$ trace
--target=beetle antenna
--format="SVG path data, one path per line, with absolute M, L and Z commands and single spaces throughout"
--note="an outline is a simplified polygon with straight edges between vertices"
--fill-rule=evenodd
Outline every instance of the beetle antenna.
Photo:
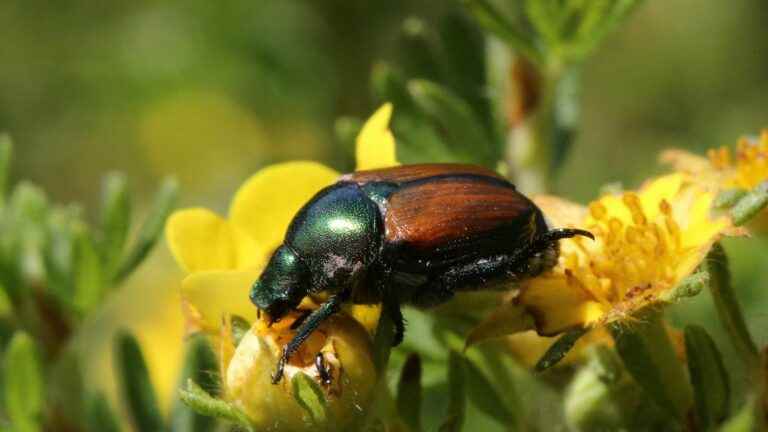
M 590 238 L 591 240 L 595 240 L 594 236 L 591 232 L 584 230 L 580 229 L 566 228 L 559 228 L 550 230 L 539 237 L 538 241 L 549 243 L 563 239 L 577 236 L 581 236 Z

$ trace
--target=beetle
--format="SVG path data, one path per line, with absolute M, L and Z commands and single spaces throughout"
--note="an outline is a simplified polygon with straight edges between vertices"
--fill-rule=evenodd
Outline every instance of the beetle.
M 418 164 L 355 172 L 344 175 L 335 183 L 321 190 L 299 210 L 290 224 L 282 244 L 275 250 L 266 268 L 251 289 L 250 300 L 274 322 L 295 309 L 306 295 L 324 293 L 329 295 L 326 301 L 302 320 L 293 339 L 285 345 L 272 378 L 273 383 L 280 382 L 285 364 L 320 323 L 338 311 L 345 302 L 364 304 L 380 303 L 395 325 L 394 346 L 403 340 L 404 324 L 400 306 L 406 304 L 422 307 L 435 306 L 448 300 L 458 291 L 506 288 L 526 278 L 535 276 L 554 266 L 559 253 L 558 240 L 576 236 L 594 238 L 589 231 L 568 228 L 550 229 L 541 210 L 512 184 L 496 173 L 478 166 L 458 164 Z

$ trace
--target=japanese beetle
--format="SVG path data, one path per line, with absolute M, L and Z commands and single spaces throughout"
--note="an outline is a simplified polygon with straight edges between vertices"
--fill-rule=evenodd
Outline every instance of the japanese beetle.
M 296 308 L 304 296 L 322 292 L 330 294 L 327 301 L 303 320 L 294 338 L 285 346 L 272 379 L 275 384 L 281 379 L 285 363 L 321 322 L 336 312 L 344 302 L 368 304 L 381 303 L 396 325 L 395 346 L 402 341 L 404 328 L 400 305 L 405 303 L 420 307 L 430 307 L 447 301 L 458 291 L 505 288 L 525 278 L 535 276 L 555 265 L 559 253 L 558 240 L 579 235 L 594 238 L 590 232 L 577 229 L 550 229 L 540 209 L 509 182 L 492 171 L 477 166 L 453 164 L 423 164 L 357 172 L 342 176 L 338 182 L 318 192 L 295 216 L 289 227 L 283 243 L 273 254 L 267 267 L 252 287 L 250 300 L 274 321 Z

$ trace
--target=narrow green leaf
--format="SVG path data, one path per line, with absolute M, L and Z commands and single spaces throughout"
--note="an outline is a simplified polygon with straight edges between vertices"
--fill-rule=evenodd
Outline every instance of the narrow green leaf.
M 735 188 L 721 191 L 716 197 L 713 203 L 713 207 L 717 209 L 727 209 L 732 207 L 744 197 L 747 193 L 747 191 L 743 189 Z
M 12 303 L 10 298 L 4 285 L 0 284 L 0 319 L 7 318 L 11 317 L 14 312 Z
M 525 0 L 525 12 L 528 19 L 537 31 L 546 42 L 548 48 L 556 48 L 560 42 L 561 36 L 559 23 L 560 19 L 559 15 L 563 12 L 563 8 L 553 5 L 553 0 Z
M 332 421 L 330 417 L 331 413 L 328 408 L 325 396 L 323 391 L 315 380 L 303 373 L 300 372 L 295 374 L 291 381 L 294 399 L 306 412 L 311 423 L 314 424 L 325 424 Z
M 497 392 L 497 389 L 487 376 L 470 360 L 466 359 L 463 364 L 465 377 L 467 394 L 469 399 L 478 410 L 506 425 L 511 425 L 518 424 L 517 415 L 504 404 L 505 399 Z
M 183 390 L 182 385 L 190 380 L 196 383 L 200 383 L 207 393 L 215 395 L 218 385 L 217 362 L 209 342 L 205 336 L 199 335 L 189 339 L 186 356 L 182 373 L 182 380 L 178 389 Z M 175 431 L 196 432 L 206 432 L 214 429 L 215 419 L 209 416 L 202 415 L 186 405 L 176 403 L 171 414 L 171 429 Z
M 486 340 L 523 331 L 529 330 L 533 328 L 533 319 L 526 312 L 524 308 L 511 302 L 507 302 L 502 304 L 474 328 L 470 332 L 466 339 L 465 350 L 476 344 Z
M 581 337 L 587 333 L 588 329 L 577 329 L 568 332 L 559 337 L 555 342 L 537 362 L 535 366 L 535 372 L 541 372 L 546 370 L 553 366 L 563 359 Z
M 155 197 L 152 207 L 149 214 L 140 228 L 136 241 L 128 255 L 124 258 L 120 265 L 115 277 L 115 281 L 118 282 L 130 275 L 149 253 L 156 243 L 161 234 L 167 218 L 175 206 L 178 196 L 178 183 L 173 179 L 166 179 L 161 186 Z
M 422 394 L 421 379 L 422 373 L 420 356 L 415 353 L 411 353 L 407 358 L 403 366 L 398 383 L 397 392 L 397 407 L 400 417 L 409 427 L 411 431 L 416 432 L 421 430 L 421 408 Z
M 8 417 L 14 425 L 20 426 L 24 425 L 25 430 L 39 430 L 39 423 L 44 401 L 44 396 L 42 370 L 39 358 L 38 350 L 33 339 L 24 332 L 16 332 L 12 338 L 5 352 L 3 362 L 3 378 L 5 405 Z
M 154 390 L 151 383 L 147 367 L 138 342 L 130 333 L 122 332 L 117 335 L 115 343 L 115 370 L 118 375 L 118 385 L 130 418 L 136 430 L 145 431 L 161 431 L 166 430 Z
M 102 191 L 100 225 L 102 237 L 98 248 L 110 278 L 114 276 L 122 259 L 131 224 L 132 208 L 126 177 L 120 173 L 110 173 L 104 180 Z
M 740 307 L 731 283 L 731 278 L 727 256 L 721 244 L 716 243 L 712 248 L 704 263 L 704 267 L 710 275 L 710 291 L 720 320 L 746 367 L 751 371 L 757 367 L 759 360 L 757 347 L 749 332 Z
M 74 278 L 75 290 L 73 302 L 78 311 L 84 314 L 91 310 L 97 305 L 102 298 L 103 291 L 105 286 L 102 263 L 100 259 L 92 238 L 86 230 L 82 230 L 77 235 L 75 242 L 75 271 Z
M 371 83 L 373 92 L 377 100 L 391 102 L 395 108 L 394 116 L 398 116 L 413 110 L 414 106 L 411 98 L 406 87 L 406 80 L 402 73 L 394 69 L 387 63 L 379 62 L 373 65 L 371 76 Z
M 534 38 L 530 35 L 520 30 L 509 22 L 488 0 L 463 0 L 464 5 L 481 26 L 501 39 L 514 49 L 532 61 L 540 63 L 542 60 L 542 56 L 535 44 Z
M 87 405 L 86 422 L 89 431 L 112 432 L 119 432 L 120 430 L 118 419 L 109 404 L 106 398 L 103 394 L 99 393 L 89 398 Z
M 424 21 L 415 17 L 409 17 L 404 20 L 397 46 L 397 64 L 402 67 L 405 74 L 410 77 L 434 80 L 438 80 L 443 76 L 438 55 L 436 35 L 429 29 Z
M 464 420 L 466 409 L 466 397 L 464 363 L 462 355 L 455 351 L 451 351 L 449 356 L 448 369 L 449 397 L 449 403 L 446 418 L 439 428 L 439 432 L 457 432 L 461 430 Z
M 337 118 L 334 124 L 334 131 L 335 139 L 346 152 L 351 156 L 355 154 L 356 143 L 356 139 L 364 123 L 358 117 L 345 116 Z
M 489 102 L 485 94 L 486 76 L 486 62 L 485 41 L 483 33 L 465 14 L 451 13 L 440 21 L 439 32 L 443 47 L 442 56 L 447 76 L 447 81 L 454 90 L 471 106 L 473 110 L 489 129 L 493 126 Z
M 666 302 L 675 303 L 687 298 L 697 296 L 710 282 L 710 276 L 708 272 L 704 271 L 699 271 L 687 277 L 674 288 L 663 293 L 660 299 Z
M 236 315 L 232 315 L 230 319 L 231 323 L 231 330 L 233 341 L 235 346 L 238 346 L 243 337 L 247 334 L 251 327 L 251 325 L 248 321 L 241 317 Z
M 0 134 L 0 208 L 4 207 L 6 200 L 6 195 L 8 192 L 8 184 L 10 176 L 10 169 L 13 146 L 12 140 L 8 134 Z
M 704 430 L 710 430 L 725 420 L 729 416 L 730 398 L 730 387 L 729 378 L 720 353 L 713 341 L 704 329 L 699 326 L 686 326 L 685 331 L 685 342 L 690 380 L 694 391 L 694 398 L 698 427 Z
M 766 188 L 759 187 L 749 192 L 738 201 L 732 208 L 730 212 L 734 225 L 739 226 L 746 224 L 768 205 L 768 189 Z
M 764 425 L 766 424 L 760 425 L 759 414 L 754 398 L 750 398 L 735 415 L 730 418 L 719 428 L 719 432 L 746 432 L 765 431 Z
M 203 415 L 219 418 L 235 423 L 249 432 L 255 431 L 248 418 L 242 411 L 222 400 L 213 397 L 191 380 L 187 380 L 187 389 L 180 390 L 180 397 L 181 401 L 197 412 Z
M 483 164 L 491 164 L 495 145 L 486 131 L 482 128 L 481 123 L 469 105 L 447 88 L 435 83 L 423 80 L 412 80 L 407 83 L 407 88 L 416 105 L 425 117 L 435 124 L 437 130 L 441 132 L 448 147 L 455 153 L 462 156 L 465 160 Z
M 657 406 L 681 422 L 685 419 L 686 414 L 692 403 L 692 391 L 686 378 L 684 369 L 678 360 L 666 330 L 659 316 L 655 313 L 648 313 L 630 326 L 617 323 L 613 323 L 608 326 L 616 344 L 616 348 L 626 368 L 651 399 L 655 401 Z

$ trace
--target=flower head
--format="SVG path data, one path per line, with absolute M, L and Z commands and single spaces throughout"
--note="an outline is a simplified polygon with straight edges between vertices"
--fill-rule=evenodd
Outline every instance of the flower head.
M 595 235 L 595 241 L 579 237 L 559 241 L 561 252 L 556 266 L 542 275 L 523 282 L 519 291 L 509 303 L 502 306 L 495 316 L 504 316 L 501 310 L 507 309 L 506 316 L 518 317 L 518 322 L 507 329 L 509 333 L 534 327 L 540 335 L 553 335 L 575 328 L 589 328 L 615 321 L 631 319 L 640 310 L 667 300 L 670 292 L 697 268 L 713 244 L 730 225 L 726 217 L 712 218 L 709 211 L 714 194 L 693 186 L 684 174 L 674 174 L 652 180 L 638 190 L 605 196 L 589 204 L 587 208 L 550 196 L 541 196 L 533 199 L 555 226 L 577 227 L 587 229 Z
M 536 322 L 538 331 L 543 334 L 553 334 L 572 327 L 586 327 L 626 318 L 646 306 L 660 301 L 665 293 L 674 288 L 697 268 L 713 244 L 729 224 L 726 218 L 711 219 L 710 211 L 713 194 L 687 186 L 684 175 L 675 174 L 653 180 L 636 192 L 626 192 L 620 195 L 607 195 L 589 205 L 587 211 L 568 212 L 576 218 L 561 223 L 584 227 L 595 235 L 596 241 L 575 238 L 561 241 L 561 254 L 558 264 L 549 272 L 524 284 L 516 301 L 525 306 Z M 546 215 L 551 206 L 565 206 L 550 198 L 537 200 Z
M 735 152 L 728 147 L 713 148 L 707 151 L 707 159 L 681 150 L 668 150 L 662 153 L 661 160 L 672 165 L 676 169 L 699 176 L 696 180 L 710 182 L 719 189 L 736 188 L 747 190 L 753 189 L 768 179 L 768 130 L 764 130 L 759 137 L 751 138 L 743 137 L 738 141 Z
M 301 416 L 275 416 L 274 412 L 301 410 L 293 399 L 290 386 L 272 386 L 270 376 L 282 347 L 295 333 L 289 326 L 297 317 L 295 313 L 272 326 L 258 316 L 256 307 L 249 301 L 249 290 L 265 266 L 270 255 L 280 244 L 291 220 L 301 207 L 315 194 L 338 179 L 339 173 L 316 162 L 296 161 L 268 166 L 249 178 L 236 193 L 226 219 L 205 208 L 194 208 L 177 211 L 168 219 L 166 234 L 171 250 L 178 263 L 188 274 L 182 282 L 182 297 L 189 331 L 201 330 L 213 336 L 218 347 L 225 399 L 240 408 L 258 425 L 275 418 L 294 419 L 299 422 L 286 428 L 294 430 L 304 423 Z M 343 412 L 364 406 L 376 376 L 372 366 L 369 335 L 378 320 L 378 306 L 351 306 L 315 331 L 286 367 L 287 382 L 298 372 L 317 378 L 314 355 L 323 352 L 335 384 L 324 387 L 325 397 L 338 420 L 345 418 Z M 357 142 L 358 170 L 395 165 L 395 143 L 388 126 L 392 108 L 387 103 L 371 117 L 360 132 Z M 231 335 L 230 322 L 234 316 L 255 324 L 240 341 L 235 341 Z M 316 300 L 308 297 L 300 305 L 301 309 L 312 310 L 318 307 Z
M 724 209 L 729 208 L 735 225 L 749 224 L 748 228 L 754 232 L 764 232 L 768 226 L 768 218 L 763 210 L 768 202 L 768 130 L 764 130 L 760 136 L 751 138 L 743 137 L 738 141 L 735 152 L 727 146 L 708 150 L 706 158 L 680 150 L 668 150 L 662 153 L 661 158 L 662 162 L 672 165 L 676 170 L 690 174 L 700 186 L 720 194 L 716 202 L 716 207 Z
M 260 425 L 270 425 L 275 430 L 332 430 L 334 425 L 349 424 L 363 414 L 360 409 L 368 405 L 377 376 L 373 363 L 371 341 L 368 332 L 359 322 L 345 314 L 339 314 L 324 322 L 305 342 L 285 367 L 285 378 L 277 385 L 272 385 L 270 376 L 285 344 L 296 334 L 291 325 L 301 314 L 293 312 L 275 325 L 270 326 L 259 320 L 239 341 L 235 341 L 228 326 L 222 327 L 221 344 L 222 392 L 224 398 L 247 415 L 253 424 Z M 302 374 L 321 384 L 325 406 L 328 412 L 322 417 L 316 415 L 297 402 L 292 390 L 294 381 Z M 319 361 L 324 369 L 317 368 Z M 329 382 L 323 383 L 328 376 Z

